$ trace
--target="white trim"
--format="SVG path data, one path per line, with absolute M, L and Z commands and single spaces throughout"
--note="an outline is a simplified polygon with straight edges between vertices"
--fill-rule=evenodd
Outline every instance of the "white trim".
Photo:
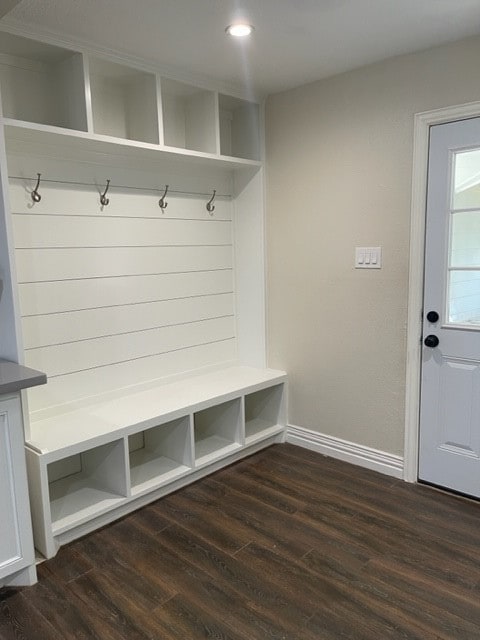
M 343 461 L 376 471 L 399 479 L 403 478 L 403 457 L 335 437 L 319 433 L 299 426 L 289 425 L 286 432 L 286 442 L 295 445 L 303 447 Z
M 425 225 L 428 161 L 429 129 L 433 125 L 480 116 L 480 101 L 416 114 L 414 120 L 414 140 L 412 182 L 410 241 L 407 335 L 406 374 L 405 419 L 404 462 L 404 481 L 416 482 L 418 478 L 418 451 L 421 363 L 422 348 L 421 343 L 423 311 L 423 296 Z

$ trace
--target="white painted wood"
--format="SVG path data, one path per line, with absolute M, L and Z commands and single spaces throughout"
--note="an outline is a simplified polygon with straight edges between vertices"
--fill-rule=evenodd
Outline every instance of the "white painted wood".
M 239 174 L 235 174 L 235 226 L 234 230 L 235 252 L 235 283 L 237 332 L 240 364 L 261 367 L 266 367 L 265 278 L 265 244 L 263 208 L 263 172 L 259 172 L 250 178 Z
M 23 429 L 20 402 L 18 396 L 6 396 L 0 399 L 0 511 L 2 515 L 0 522 L 0 580 L 23 569 L 34 563 L 33 542 L 29 508 L 26 469 L 23 446 Z
M 199 466 L 222 456 L 240 446 L 242 424 L 240 399 L 230 401 L 215 405 L 194 413 L 195 463 Z
M 285 425 L 281 411 L 285 396 L 284 385 L 282 384 L 249 394 L 245 394 L 245 439 L 247 443 L 254 441 L 268 429 L 273 433 L 278 430 L 279 425 L 283 429 Z
M 10 575 L 5 579 L 0 579 L 0 586 L 15 588 L 29 586 L 33 586 L 37 581 L 37 576 L 36 569 L 35 565 L 30 565 L 22 570 Z
M 27 349 L 108 336 L 190 323 L 194 323 L 215 318 L 234 317 L 234 303 L 233 294 L 209 295 L 185 299 L 122 305 L 102 308 L 50 314 L 23 318 L 22 322 L 24 347 Z
M 112 508 L 128 496 L 126 470 L 125 443 L 122 439 L 82 452 L 81 456 L 82 464 L 82 469 L 80 473 L 74 473 L 49 483 L 50 506 L 52 521 L 52 530 L 54 534 L 59 533 L 94 516 Z
M 334 437 L 294 425 L 288 425 L 286 435 L 286 442 L 312 450 L 328 456 L 400 479 L 403 477 L 403 458 L 398 456 L 362 445 Z
M 233 317 L 208 320 L 197 323 L 179 325 L 94 339 L 90 340 L 30 349 L 25 352 L 25 362 L 27 366 L 46 372 L 50 380 L 58 376 L 127 361 L 154 356 L 217 341 L 235 339 L 235 331 Z
M 283 441 L 283 434 L 267 437 L 261 441 L 244 448 L 238 448 L 229 453 L 226 458 L 218 459 L 207 465 L 193 470 L 188 474 L 168 484 L 130 500 L 118 506 L 113 510 L 94 518 L 55 537 L 55 554 L 59 546 L 66 544 L 95 530 L 125 515 L 170 493 L 190 484 L 203 477 L 239 460 L 275 443 Z
M 28 480 L 30 500 L 30 509 L 34 534 L 35 546 L 47 558 L 55 555 L 58 549 L 53 537 L 50 504 L 47 465 L 37 453 L 33 451 L 30 447 L 26 446 L 25 451 L 28 475 Z
M 146 430 L 140 433 L 129 436 L 129 444 L 135 441 L 139 435 L 143 436 L 143 446 L 130 450 L 129 458 L 132 495 L 138 495 L 143 492 L 150 490 L 168 482 L 190 471 L 193 464 L 193 453 L 191 443 L 191 429 L 189 416 Z
M 190 220 L 159 218 L 135 218 L 68 216 L 53 215 L 47 216 L 32 214 L 13 216 L 15 240 L 17 248 L 64 248 L 68 247 L 85 248 L 97 247 L 174 246 L 199 246 L 232 245 L 232 233 L 231 224 L 213 219 L 207 223 L 203 220 Z
M 155 144 L 159 143 L 158 131 L 157 98 L 156 79 L 155 75 L 93 57 L 89 57 L 89 63 L 94 131 L 97 133 Z
M 44 415 L 51 415 L 63 410 L 69 410 L 72 404 L 94 401 L 100 395 L 111 393 L 117 396 L 120 390 L 125 393 L 128 388 L 145 385 L 149 387 L 159 380 L 163 382 L 173 377 L 183 378 L 189 373 L 193 374 L 198 371 L 236 364 L 236 340 L 225 340 L 160 355 L 156 355 L 108 366 L 50 379 L 45 388 L 45 393 L 35 393 L 34 389 L 29 390 L 28 394 L 32 420 Z
M 58 110 L 57 121 L 53 123 L 67 128 L 76 129 L 84 131 L 88 131 L 88 122 L 86 108 L 86 100 L 84 80 L 84 57 L 80 52 L 69 56 L 63 61 L 56 65 L 51 83 L 56 88 L 57 94 L 57 108 Z
M 414 124 L 414 143 L 411 209 L 408 310 L 407 327 L 407 352 L 405 412 L 404 473 L 404 481 L 415 482 L 418 477 L 418 451 L 421 362 L 422 345 L 423 293 L 425 230 L 425 208 L 427 189 L 428 150 L 430 126 L 438 124 L 480 116 L 480 103 L 476 102 L 416 114 Z
M 9 151 L 24 154 L 34 145 L 38 154 L 38 149 L 44 145 L 53 145 L 48 154 L 57 158 L 60 153 L 67 154 L 73 159 L 83 159 L 90 161 L 101 154 L 116 155 L 118 161 L 124 163 L 134 158 L 136 164 L 155 165 L 163 164 L 167 161 L 178 167 L 206 168 L 231 169 L 258 169 L 261 165 L 260 161 L 241 158 L 225 157 L 210 153 L 177 147 L 166 146 L 100 134 L 64 129 L 57 126 L 26 122 L 5 117 L 3 121 L 7 129 Z
M 67 249 L 19 249 L 16 253 L 18 279 L 20 284 L 42 282 L 149 275 L 154 274 L 159 275 L 171 273 L 191 273 L 228 270 L 233 268 L 231 246 L 194 247 L 190 246 L 178 247 L 166 246 L 164 247 L 114 247 Z
M 211 153 L 216 153 L 216 131 L 215 108 L 215 92 L 200 90 L 196 87 L 191 86 L 168 79 L 162 78 L 161 87 L 163 111 L 164 140 L 166 145 Z
M 254 160 L 260 160 L 259 115 L 259 105 L 220 94 L 219 99 L 220 127 L 220 149 L 222 155 L 238 157 Z
M 224 271 L 151 275 L 144 275 L 109 278 L 39 283 L 19 285 L 20 304 L 23 316 L 105 307 L 128 304 L 187 298 L 198 296 L 233 293 L 232 270 Z
M 31 422 L 31 439 L 27 445 L 43 453 L 48 461 L 65 457 L 78 452 L 85 442 L 105 442 L 104 437 L 111 438 L 111 433 L 118 433 L 122 437 L 131 433 L 157 426 L 161 423 L 218 404 L 235 400 L 235 406 L 242 393 L 252 393 L 284 382 L 286 377 L 283 372 L 267 369 L 258 369 L 247 367 L 232 367 L 201 375 L 192 376 L 185 380 L 157 386 L 137 393 L 132 389 L 128 395 L 125 391 L 119 398 L 104 401 L 100 400 L 62 415 L 58 414 L 42 420 Z M 233 440 L 238 441 L 241 433 L 237 431 L 238 425 L 236 421 L 230 432 Z

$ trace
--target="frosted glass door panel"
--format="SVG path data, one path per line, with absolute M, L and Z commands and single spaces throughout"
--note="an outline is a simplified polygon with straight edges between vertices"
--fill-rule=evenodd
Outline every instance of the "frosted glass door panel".
M 471 271 L 453 270 L 450 272 L 449 285 L 449 305 L 448 322 L 455 324 L 471 324 L 480 325 L 480 270 Z
M 454 209 L 480 208 L 480 149 L 476 149 L 470 151 L 455 153 L 454 180 L 454 187 L 452 197 L 452 204 Z
M 480 268 L 480 210 L 475 211 L 457 212 L 452 214 L 451 231 L 450 266 L 459 268 L 466 267 L 476 267 Z
M 480 325 L 480 149 L 453 154 L 453 177 L 452 204 L 450 209 L 448 271 L 447 317 L 449 324 Z

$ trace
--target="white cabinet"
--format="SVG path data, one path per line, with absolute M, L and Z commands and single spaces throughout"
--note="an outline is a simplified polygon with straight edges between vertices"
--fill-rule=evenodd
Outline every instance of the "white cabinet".
M 0 399 L 0 559 L 0 584 L 23 584 L 31 582 L 29 568 L 34 564 L 34 551 L 28 499 L 27 480 L 25 464 L 22 420 L 20 400 L 18 396 L 6 396 Z

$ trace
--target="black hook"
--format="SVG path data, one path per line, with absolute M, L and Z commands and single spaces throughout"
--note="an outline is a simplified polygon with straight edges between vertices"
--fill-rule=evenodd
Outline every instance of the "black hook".
M 37 182 L 34 190 L 32 191 L 31 196 L 33 203 L 37 203 L 41 201 L 41 196 L 38 192 L 38 189 L 40 184 L 41 178 L 41 174 L 37 172 Z
M 106 186 L 104 193 L 100 195 L 100 202 L 102 206 L 106 206 L 108 205 L 110 201 L 106 196 L 109 189 L 110 181 L 110 179 L 107 179 Z
M 208 212 L 212 215 L 215 209 L 215 207 L 213 204 L 216 194 L 216 190 L 213 190 L 213 194 L 211 198 L 207 204 L 206 203 L 206 208 Z
M 163 194 L 158 203 L 160 208 L 161 208 L 162 212 L 167 208 L 168 204 L 165 200 L 167 193 L 168 193 L 169 185 L 165 185 L 165 190 Z

